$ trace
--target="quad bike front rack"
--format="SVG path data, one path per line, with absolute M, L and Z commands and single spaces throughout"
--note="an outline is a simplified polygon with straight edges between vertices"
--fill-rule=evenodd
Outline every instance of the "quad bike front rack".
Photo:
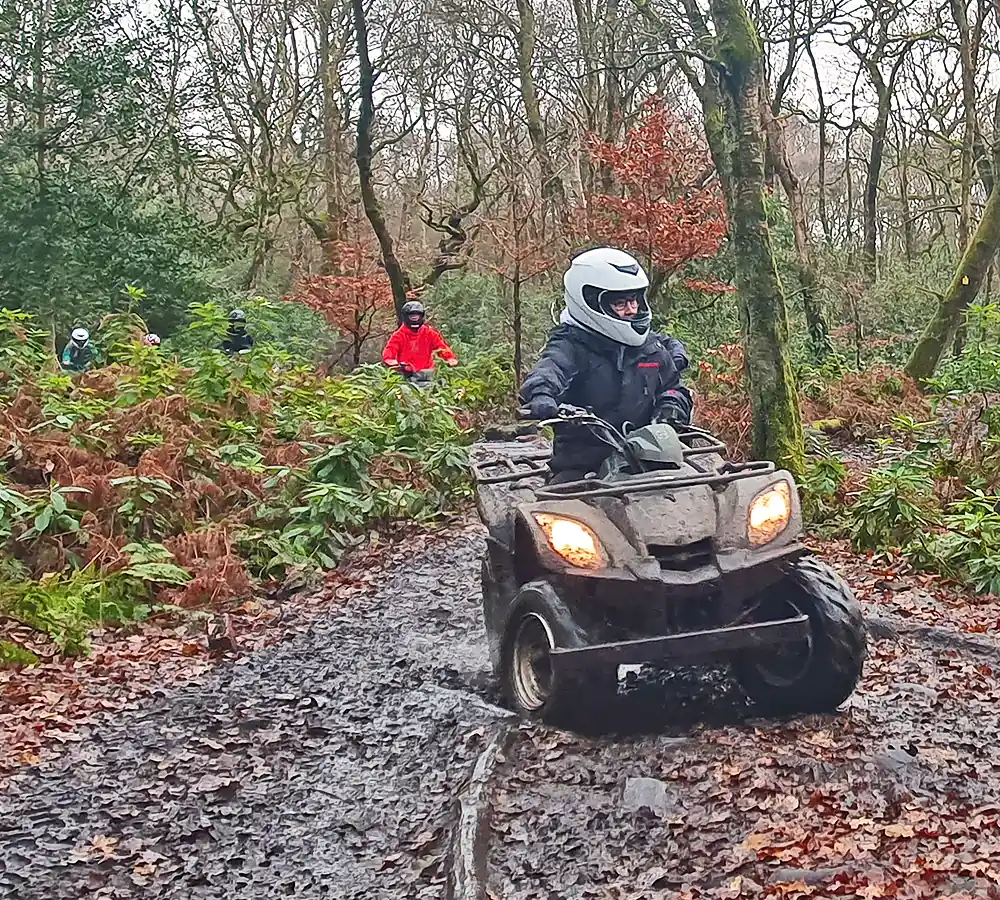
M 710 468 L 698 464 L 697 457 L 712 455 L 724 455 L 727 451 L 725 444 L 709 432 L 690 426 L 677 434 L 683 444 L 683 456 L 688 465 L 697 470 L 697 474 L 659 471 L 635 475 L 620 481 L 591 478 L 534 488 L 536 498 L 555 500 L 602 496 L 620 497 L 629 494 L 704 485 L 719 489 L 737 480 L 775 472 L 775 465 L 768 461 L 726 462 L 721 466 Z M 472 460 L 470 467 L 475 481 L 482 485 L 508 483 L 545 476 L 551 453 L 550 448 L 530 449 L 519 443 L 488 443 L 478 448 L 491 454 L 492 458 Z
M 740 463 L 727 463 L 719 468 L 703 471 L 697 474 L 654 472 L 631 476 L 623 481 L 611 481 L 593 478 L 545 486 L 534 491 L 538 499 L 570 499 L 601 496 L 620 497 L 631 494 L 704 485 L 718 489 L 738 480 L 776 471 L 774 464 L 768 461 L 752 461 Z
M 549 449 L 540 449 L 509 455 L 501 455 L 494 458 L 470 462 L 470 467 L 475 481 L 479 484 L 495 484 L 516 481 L 533 477 L 543 477 L 548 471 L 546 463 L 552 457 Z

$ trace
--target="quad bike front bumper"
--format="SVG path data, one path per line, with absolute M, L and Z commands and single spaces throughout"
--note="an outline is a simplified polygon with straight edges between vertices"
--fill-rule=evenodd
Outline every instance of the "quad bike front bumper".
M 554 649 L 550 655 L 553 668 L 560 671 L 578 670 L 598 666 L 650 663 L 689 663 L 715 660 L 738 651 L 757 651 L 767 647 L 808 639 L 810 632 L 810 624 L 807 615 L 800 614 L 793 617 L 761 623 L 754 623 L 655 637 L 596 644 L 572 649 Z

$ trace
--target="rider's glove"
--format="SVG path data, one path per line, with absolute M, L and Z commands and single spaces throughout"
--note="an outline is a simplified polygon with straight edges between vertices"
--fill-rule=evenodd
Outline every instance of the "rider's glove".
M 540 394 L 531 399 L 529 403 L 529 407 L 532 418 L 539 419 L 554 418 L 558 415 L 559 405 L 555 399 L 548 395 Z
M 676 424 L 689 424 L 689 416 L 679 406 L 672 402 L 669 402 L 669 396 L 670 392 L 666 392 L 667 402 L 657 410 L 652 420 L 657 423 Z

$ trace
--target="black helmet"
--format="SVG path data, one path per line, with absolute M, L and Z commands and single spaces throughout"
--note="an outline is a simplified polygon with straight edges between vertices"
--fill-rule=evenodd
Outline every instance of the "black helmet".
M 402 314 L 403 322 L 410 328 L 414 330 L 418 330 L 424 322 L 426 314 L 423 304 L 418 301 L 409 301 L 403 305 Z

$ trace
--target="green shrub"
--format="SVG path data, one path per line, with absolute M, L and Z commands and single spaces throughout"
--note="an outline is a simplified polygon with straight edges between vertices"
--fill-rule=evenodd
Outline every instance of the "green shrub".
M 933 464 L 920 454 L 911 455 L 871 473 L 865 487 L 857 496 L 850 508 L 850 535 L 854 550 L 867 551 L 906 546 L 917 536 L 930 530 L 940 522 L 941 512 L 933 490 Z
M 102 323 L 115 364 L 76 376 L 57 371 L 32 336 L 30 317 L 0 318 L 0 343 L 28 392 L 15 404 L 0 396 L 0 410 L 13 427 L 6 437 L 7 477 L 0 482 L 0 595 L 4 613 L 48 633 L 67 652 L 83 652 L 93 623 L 130 621 L 145 616 L 154 605 L 193 606 L 245 597 L 255 578 L 280 578 L 291 568 L 332 568 L 357 536 L 397 520 L 426 521 L 470 497 L 467 449 L 477 417 L 492 419 L 513 407 L 513 372 L 503 349 L 465 359 L 458 368 L 439 367 L 436 382 L 424 393 L 382 366 L 365 366 L 344 377 L 324 377 L 272 342 L 261 341 L 249 355 L 229 359 L 216 348 L 226 324 L 225 308 L 209 301 L 192 305 L 187 333 L 174 352 L 143 347 L 135 340 L 144 324 L 125 312 Z

